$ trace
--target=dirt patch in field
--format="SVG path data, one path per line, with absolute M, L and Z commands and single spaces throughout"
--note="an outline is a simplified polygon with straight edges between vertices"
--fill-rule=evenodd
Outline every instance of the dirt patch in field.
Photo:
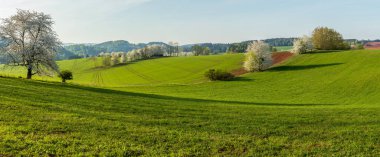
M 293 56 L 294 56 L 294 54 L 290 52 L 276 52 L 278 53 L 274 53 L 272 56 L 274 66 L 276 64 L 278 64 L 288 59 Z
M 294 56 L 294 54 L 290 52 L 278 52 L 273 54 L 272 55 L 273 65 L 278 64 Z M 242 68 L 234 70 L 230 73 L 237 77 L 238 76 L 240 76 L 249 72 L 244 69 L 245 68 Z

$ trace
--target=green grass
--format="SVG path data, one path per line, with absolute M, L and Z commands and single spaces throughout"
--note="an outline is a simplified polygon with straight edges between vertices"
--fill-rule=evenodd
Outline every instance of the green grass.
M 73 72 L 74 80 L 69 82 L 85 85 L 108 87 L 118 87 L 135 85 L 160 84 L 189 84 L 198 83 L 206 81 L 203 74 L 209 69 L 215 68 L 229 71 L 241 68 L 240 67 L 243 59 L 243 54 L 230 54 L 226 55 L 201 56 L 191 57 L 175 57 L 155 59 L 140 61 L 112 67 L 103 67 L 101 58 L 78 59 L 74 60 L 60 61 L 58 63 L 61 70 L 69 70 Z M 1 74 L 8 76 L 18 77 L 19 76 L 24 76 L 26 73 L 24 69 L 17 68 L 9 69 L 10 68 L 4 70 Z M 53 81 L 60 81 L 57 77 L 52 78 L 46 77 L 40 77 L 36 76 L 35 79 Z
M 227 82 L 212 82 L 188 85 L 151 85 L 114 88 L 121 91 L 114 90 L 17 79 L 0 78 L 0 155 L 61 155 L 68 156 L 73 155 L 88 156 L 92 155 L 109 156 L 132 156 L 136 155 L 151 156 L 322 156 L 380 156 L 380 61 L 380 51 L 364 50 L 300 55 L 266 72 L 247 74 L 233 81 Z
M 119 90 L 158 94 L 162 94 L 174 96 L 200 98 L 204 98 L 240 101 L 247 101 L 261 103 L 287 103 L 289 104 L 298 103 L 339 104 L 351 104 L 360 103 L 371 104 L 379 102 L 380 98 L 376 91 L 380 86 L 377 82 L 380 81 L 380 64 L 377 58 L 380 57 L 380 51 L 358 50 L 360 51 L 350 51 L 327 53 L 307 54 L 294 57 L 284 63 L 265 72 L 247 74 L 230 82 L 214 82 L 189 86 L 158 86 L 154 88 L 149 86 L 143 87 L 113 88 Z
M 274 47 L 276 48 L 278 52 L 289 51 L 294 48 L 292 47 L 294 46 L 276 46 L 278 47 Z

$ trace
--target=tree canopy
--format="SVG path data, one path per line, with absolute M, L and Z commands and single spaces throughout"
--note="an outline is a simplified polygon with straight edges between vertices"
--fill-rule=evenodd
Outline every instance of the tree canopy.
M 347 46 L 345 44 L 342 35 L 335 30 L 327 27 L 318 27 L 313 31 L 312 38 L 313 44 L 315 49 L 320 50 L 337 50 L 346 49 Z
M 4 18 L 0 26 L 0 36 L 5 45 L 0 52 L 1 54 L 6 56 L 6 61 L 9 65 L 16 66 L 23 66 L 27 68 L 27 78 L 31 79 L 33 75 L 38 74 L 42 75 L 43 74 L 48 75 L 58 71 L 58 67 L 54 60 L 61 44 L 55 32 L 53 31 L 52 26 L 54 23 L 50 15 L 47 15 L 41 12 L 30 11 L 26 10 L 18 10 L 16 14 L 8 18 Z

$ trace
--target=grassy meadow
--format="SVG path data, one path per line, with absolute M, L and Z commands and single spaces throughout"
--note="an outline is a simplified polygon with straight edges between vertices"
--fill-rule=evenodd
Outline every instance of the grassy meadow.
M 358 50 L 356 51 L 330 52 L 299 55 L 265 72 L 245 74 L 232 81 L 224 82 L 205 82 L 202 75 L 205 70 L 216 67 L 231 70 L 239 68 L 243 55 L 231 55 L 182 58 L 168 58 L 149 60 L 107 69 L 97 68 L 96 62 L 88 62 L 81 60 L 64 61 L 59 63 L 62 69 L 72 69 L 75 77 L 74 83 L 83 85 L 63 84 L 57 82 L 31 81 L 22 79 L 0 78 L 0 156 L 16 155 L 35 156 L 171 156 L 376 156 L 380 155 L 380 71 L 380 50 Z M 97 85 L 94 76 L 100 70 L 104 83 Z M 98 87 L 90 87 L 91 83 Z
M 380 95 L 376 93 L 380 86 L 377 82 L 380 81 L 380 64 L 377 59 L 380 55 L 380 50 L 357 50 L 353 51 L 333 52 L 300 55 L 294 57 L 280 65 L 275 66 L 265 72 L 255 73 L 249 73 L 237 78 L 233 81 L 227 82 L 212 82 L 187 86 L 174 85 L 154 86 L 156 87 L 147 86 L 120 88 L 112 88 L 120 90 L 156 94 L 161 94 L 173 96 L 200 98 L 208 99 L 209 98 L 226 100 L 245 101 L 263 103 L 312 104 L 377 104 L 380 100 Z
M 119 87 L 135 85 L 143 85 L 152 84 L 156 85 L 161 84 L 191 84 L 205 82 L 204 73 L 209 69 L 220 69 L 229 71 L 239 69 L 241 66 L 244 55 L 242 54 L 230 54 L 226 55 L 201 56 L 187 57 L 171 57 L 165 58 L 144 60 L 110 67 L 104 67 L 102 64 L 102 58 L 92 58 L 58 61 L 58 64 L 61 70 L 69 70 L 73 72 L 74 80 L 69 82 L 84 85 L 106 87 Z M 25 68 L 20 68 L 6 67 L 2 66 L 0 71 L 0 75 L 16 77 L 25 77 L 26 73 Z M 58 77 L 43 77 L 35 76 L 35 79 L 47 81 L 60 81 Z

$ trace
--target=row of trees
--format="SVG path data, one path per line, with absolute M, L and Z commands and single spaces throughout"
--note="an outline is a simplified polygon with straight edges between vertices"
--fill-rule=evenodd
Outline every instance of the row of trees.
M 210 48 L 208 47 L 196 45 L 195 44 L 192 48 L 192 52 L 194 53 L 194 56 L 206 55 L 210 55 L 212 52 Z
M 304 36 L 300 38 L 294 40 L 293 44 L 293 48 L 291 52 L 295 54 L 300 54 L 312 52 L 315 50 L 344 50 L 352 48 L 358 49 L 362 49 L 363 47 L 361 44 L 355 43 L 350 44 L 350 43 L 344 41 L 343 36 L 339 33 L 333 29 L 325 27 L 318 27 L 312 32 L 312 37 Z M 264 70 L 268 68 L 272 65 L 272 55 L 273 49 L 271 49 L 271 46 L 263 41 L 254 41 L 254 42 L 237 45 L 236 48 L 240 49 L 244 48 L 245 44 L 247 45 L 245 61 L 243 66 L 245 70 L 251 72 L 260 71 Z
M 126 63 L 127 61 L 126 53 L 122 52 L 114 52 L 110 53 L 100 53 L 99 56 L 102 57 L 103 65 L 104 66 L 113 66 L 119 64 Z
M 138 60 L 148 59 L 153 58 L 167 56 L 191 56 L 208 55 L 212 53 L 212 51 L 207 47 L 200 46 L 195 44 L 192 48 L 192 52 L 180 52 L 176 50 L 171 49 L 176 46 L 167 47 L 163 45 L 149 45 L 141 49 L 139 49 L 133 50 L 127 53 L 125 52 L 117 52 L 107 53 L 101 52 L 98 56 L 103 58 L 103 66 L 113 66 L 119 64 L 121 64 Z
M 297 54 L 299 54 L 311 52 L 314 50 L 345 50 L 353 48 L 359 49 L 363 49 L 363 45 L 359 43 L 351 43 L 347 42 L 344 40 L 342 35 L 335 30 L 327 27 L 317 27 L 313 32 L 311 37 L 305 36 L 302 37 L 295 40 L 294 41 L 293 46 L 292 53 Z
M 128 62 L 136 61 L 137 60 L 141 60 L 159 57 L 168 56 L 192 56 L 195 54 L 191 52 L 190 53 L 178 52 L 178 50 L 172 50 L 173 46 L 169 47 L 167 47 L 163 45 L 149 45 L 141 49 L 138 49 L 127 52 L 119 52 L 105 53 L 103 52 L 98 55 L 103 58 L 103 66 L 113 66 L 118 64 L 122 64 Z
M 165 46 L 161 45 L 149 45 L 141 49 L 139 49 L 133 50 L 127 53 L 125 52 L 119 52 L 105 53 L 103 52 L 98 55 L 103 58 L 103 65 L 106 66 L 111 66 L 128 62 L 130 62 L 138 60 L 147 59 L 156 57 L 160 57 L 171 54 L 174 54 L 174 52 L 170 53 L 169 54 Z

